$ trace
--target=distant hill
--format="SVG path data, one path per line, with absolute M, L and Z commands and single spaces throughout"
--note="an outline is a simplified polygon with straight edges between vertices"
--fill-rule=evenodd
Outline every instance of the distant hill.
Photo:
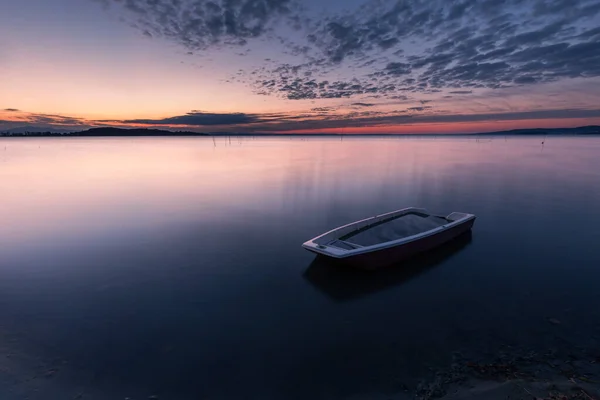
M 163 136 L 201 136 L 206 135 L 202 133 L 183 131 L 176 132 L 156 129 L 128 129 L 108 127 L 103 127 L 99 128 L 92 128 L 87 130 L 70 132 L 51 130 L 45 130 L 33 131 L 31 127 L 26 130 L 22 128 L 16 129 L 0 133 L 3 136 L 32 136 L 39 137 L 50 136 L 54 137 L 58 136 L 81 137 L 140 137 Z
M 504 135 L 508 136 L 515 135 L 527 135 L 525 136 L 534 135 L 595 135 L 600 134 L 600 126 L 582 126 L 584 127 L 568 128 L 557 128 L 547 129 L 543 128 L 531 129 L 520 129 L 494 132 L 480 133 L 477 135 Z
M 41 133 L 41 132 L 53 134 L 59 134 L 72 133 L 77 131 L 77 129 L 58 129 L 46 128 L 31 126 L 22 126 L 24 127 L 19 127 L 8 129 L 9 130 L 0 131 L 0 135 L 13 134 L 21 135 L 31 133 Z
M 38 132 L 31 128 L 15 128 L 4 132 L 0 132 L 0 136 L 35 137 L 139 137 L 176 136 L 245 136 L 249 135 L 256 136 L 288 136 L 294 134 L 256 133 L 232 133 L 214 132 L 202 133 L 186 131 L 171 131 L 156 129 L 129 129 L 108 127 L 94 128 L 83 131 L 69 132 L 54 130 L 45 130 L 42 127 Z M 521 129 L 505 131 L 479 133 L 477 134 L 465 134 L 468 136 L 479 135 L 492 136 L 496 135 L 509 136 L 550 135 L 600 135 L 600 126 L 586 126 L 574 128 L 561 128 L 547 129 L 543 128 L 535 129 Z M 321 136 L 339 136 L 339 134 L 321 134 Z
M 207 134 L 188 131 L 176 131 L 178 132 L 156 129 L 129 129 L 106 127 L 100 128 L 92 128 L 81 132 L 77 132 L 74 136 L 87 136 L 96 137 L 100 136 L 104 137 L 108 136 L 112 137 L 117 136 L 133 136 L 131 137 L 145 136 L 202 136 Z

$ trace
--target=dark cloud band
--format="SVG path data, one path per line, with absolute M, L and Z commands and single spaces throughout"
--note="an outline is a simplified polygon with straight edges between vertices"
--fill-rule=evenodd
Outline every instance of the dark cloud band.
M 249 114 L 237 113 L 213 114 L 194 112 L 183 115 L 160 119 L 114 120 L 88 120 L 59 115 L 27 114 L 25 118 L 17 122 L 9 120 L 0 120 L 0 131 L 17 126 L 24 127 L 35 127 L 37 131 L 52 128 L 61 128 L 65 130 L 83 129 L 102 126 L 137 127 L 141 126 L 166 128 L 176 130 L 186 129 L 206 131 L 262 133 L 308 130 L 318 131 L 325 129 L 353 127 L 364 127 L 366 131 L 375 126 L 395 126 L 409 124 L 454 123 L 465 123 L 499 121 L 532 120 L 565 119 L 600 118 L 600 109 L 565 109 L 499 113 L 463 114 L 437 114 L 429 111 L 430 106 L 420 106 L 390 112 L 368 111 L 330 114 L 331 109 L 315 109 L 303 114 Z

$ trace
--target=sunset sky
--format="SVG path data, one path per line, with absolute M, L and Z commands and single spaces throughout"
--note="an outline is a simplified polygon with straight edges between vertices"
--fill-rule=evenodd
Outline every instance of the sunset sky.
M 80 130 L 98 126 L 145 127 L 176 130 L 237 132 L 454 133 L 541 127 L 567 127 L 600 124 L 600 0 L 214 0 L 22 0 L 3 2 L 0 8 L 0 131 L 29 129 Z

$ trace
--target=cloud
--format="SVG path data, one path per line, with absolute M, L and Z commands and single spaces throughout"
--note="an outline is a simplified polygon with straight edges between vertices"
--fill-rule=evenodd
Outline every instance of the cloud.
M 497 121 L 531 120 L 589 118 L 600 118 L 600 109 L 594 110 L 560 109 L 562 110 L 546 110 L 500 113 L 462 114 L 422 114 L 408 113 L 404 110 L 385 113 L 380 112 L 350 113 L 329 116 L 325 118 L 305 116 L 289 120 L 284 117 L 270 123 L 251 125 L 248 132 L 280 132 L 314 130 L 354 127 L 364 127 L 366 132 L 370 128 L 377 126 L 389 126 L 392 132 L 394 126 L 410 124 L 455 123 L 484 122 Z M 412 111 L 424 111 L 422 110 L 408 109 Z
M 371 103 L 356 102 L 351 104 L 352 106 L 363 107 L 372 107 L 376 105 L 377 104 Z
M 391 99 L 404 93 L 427 94 L 442 92 L 461 92 L 500 89 L 516 85 L 529 85 L 579 77 L 600 77 L 600 30 L 599 25 L 600 1 L 596 0 L 397 0 L 365 0 L 360 6 L 326 14 L 314 12 L 301 0 L 101 0 L 105 4 L 118 10 L 124 18 L 146 35 L 173 41 L 194 54 L 230 47 L 243 47 L 245 51 L 233 50 L 233 54 L 246 55 L 258 41 L 283 47 L 287 62 L 264 61 L 262 66 L 246 67 L 228 80 L 249 84 L 257 94 L 281 97 L 288 100 L 311 100 L 353 98 L 363 100 L 368 96 Z
M 38 125 L 59 126 L 63 125 L 70 126 L 80 126 L 87 125 L 88 121 L 84 119 L 59 115 L 45 114 L 37 114 L 33 113 L 27 115 L 26 120 L 29 123 Z
M 504 46 L 538 43 L 568 32 L 570 27 L 580 20 L 588 19 L 599 12 L 598 3 L 592 0 L 535 0 L 525 3 L 519 0 L 482 0 L 476 1 L 415 0 L 411 1 L 374 1 L 366 3 L 361 9 L 350 11 L 346 14 L 332 17 L 316 24 L 315 43 L 324 48 L 324 53 L 331 56 L 331 61 L 340 61 L 349 56 L 362 55 L 371 51 L 380 51 L 378 43 L 391 38 L 397 39 L 400 45 L 404 39 L 417 39 L 433 43 L 437 51 L 455 49 L 470 50 L 477 54 L 479 48 L 494 48 L 504 38 Z M 525 30 L 520 26 L 529 27 L 544 23 L 542 28 L 534 30 Z
M 194 111 L 185 115 L 172 117 L 161 119 L 135 119 L 119 121 L 119 122 L 127 124 L 163 125 L 207 126 L 230 125 L 241 125 L 252 124 L 260 122 L 265 122 L 276 117 L 272 114 L 264 115 L 237 113 L 207 113 Z
M 205 50 L 217 46 L 245 46 L 248 42 L 264 35 L 271 30 L 273 23 L 285 18 L 295 20 L 292 13 L 293 7 L 291 0 L 214 0 L 210 1 L 182 0 L 101 0 L 106 7 L 116 6 L 126 20 L 148 37 L 160 37 L 176 42 L 191 51 Z
M 310 50 L 303 55 L 306 61 L 296 64 L 292 72 L 296 75 L 290 87 L 290 74 L 282 74 L 280 69 L 263 70 L 263 79 L 256 84 L 257 89 L 265 94 L 282 95 L 291 100 L 339 97 L 361 97 L 367 90 L 382 97 L 392 98 L 401 92 L 432 93 L 443 91 L 466 93 L 475 89 L 499 89 L 511 86 L 549 82 L 576 77 L 600 77 L 600 31 L 595 25 L 599 24 L 600 3 L 596 0 L 536 0 L 529 2 L 514 0 L 447 1 L 433 0 L 393 1 L 369 1 L 360 9 L 314 21 L 308 39 Z M 352 70 L 352 79 L 357 85 L 351 90 L 321 93 L 304 89 L 320 82 L 333 71 L 343 71 L 348 67 Z M 407 43 L 418 43 L 417 47 L 405 52 Z M 310 80 L 301 76 L 305 72 L 310 72 Z M 264 91 L 265 81 L 270 86 Z
M 587 110 L 567 109 L 560 110 L 545 110 L 518 112 L 469 114 L 406 114 L 404 110 L 385 114 L 365 115 L 359 115 L 345 114 L 326 119 L 308 118 L 300 120 L 288 121 L 283 119 L 267 126 L 257 126 L 253 128 L 257 131 L 288 131 L 353 127 L 393 126 L 411 124 L 456 123 L 527 120 L 600 118 L 600 109 Z
M 333 107 L 316 107 L 311 109 L 311 112 L 324 113 L 331 112 L 329 111 L 333 111 L 336 109 Z
M 600 27 L 598 27 L 596 28 L 587 30 L 581 33 L 578 37 L 581 38 L 590 38 L 600 36 Z
M 117 120 L 112 121 L 98 120 L 80 120 L 72 117 L 55 115 L 51 116 L 31 114 L 26 120 L 0 120 L 0 129 L 35 127 L 35 130 L 54 130 L 58 129 L 67 131 L 80 130 L 99 126 L 138 127 L 142 125 L 160 127 L 164 129 L 181 130 L 260 133 L 298 131 L 353 127 L 364 127 L 366 132 L 372 127 L 389 126 L 392 131 L 394 126 L 409 124 L 455 123 L 526 120 L 565 119 L 600 118 L 600 109 L 556 109 L 516 112 L 495 112 L 472 114 L 457 114 L 440 112 L 434 113 L 424 113 L 430 106 L 415 106 L 407 109 L 386 112 L 380 111 L 356 111 L 345 113 L 328 114 L 313 110 L 309 113 L 267 114 L 246 114 L 242 113 L 214 114 L 191 112 L 184 115 L 155 120 L 151 119 Z
M 84 119 L 73 117 L 52 114 L 30 113 L 15 109 L 4 109 L 3 111 L 9 112 L 9 119 L 0 120 L 0 130 L 12 130 L 16 129 L 20 131 L 70 131 L 86 129 L 94 125 L 93 123 Z
M 257 80 L 252 83 L 258 94 L 271 95 L 277 95 L 290 100 L 325 99 L 348 98 L 360 95 L 386 94 L 395 91 L 395 85 L 379 85 L 374 82 L 370 82 L 366 80 L 353 79 L 346 81 L 338 81 L 320 80 L 304 75 L 300 74 L 292 68 L 280 69 L 276 74 L 271 71 L 264 71 L 259 75 Z
M 388 64 L 385 68 L 385 72 L 389 75 L 397 76 L 400 75 L 405 75 L 410 74 L 412 70 L 410 64 L 403 63 L 397 62 L 393 62 Z
M 81 126 L 85 125 L 90 121 L 80 118 L 72 117 L 54 114 L 31 113 L 12 108 L 2 110 L 9 113 L 10 113 L 11 119 L 3 122 L 17 123 L 21 123 L 39 126 Z

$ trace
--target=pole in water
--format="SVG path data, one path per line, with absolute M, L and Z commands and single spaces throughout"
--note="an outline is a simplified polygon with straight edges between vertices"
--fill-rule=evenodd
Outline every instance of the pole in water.
M 544 138 L 541 143 L 541 151 L 545 150 L 544 149 L 544 147 L 546 139 L 547 133 L 546 135 L 545 133 Z

